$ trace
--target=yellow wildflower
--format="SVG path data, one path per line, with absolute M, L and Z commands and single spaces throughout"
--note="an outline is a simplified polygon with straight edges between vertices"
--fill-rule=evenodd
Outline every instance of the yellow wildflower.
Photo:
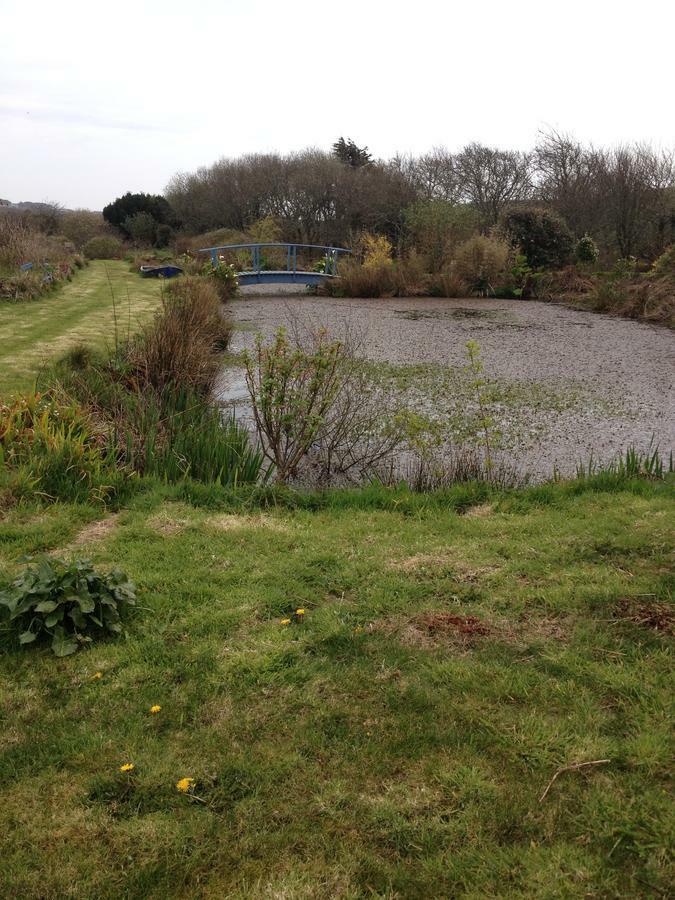
M 150 709 L 150 713 L 152 714 L 156 714 L 160 712 L 161 710 L 161 706 L 159 705 L 152 705 Z
M 91 680 L 97 680 L 102 678 L 102 673 L 101 671 L 97 671 L 91 676 Z
M 305 609 L 303 608 L 298 608 L 300 609 L 296 609 L 296 615 L 299 616 L 303 616 L 305 613 Z
M 121 766 L 120 765 L 119 771 L 122 773 L 126 773 L 132 771 L 135 767 L 136 766 L 132 763 L 126 763 Z
M 184 777 L 177 782 L 176 785 L 177 790 L 183 793 L 188 793 L 195 783 L 194 779 L 190 777 Z
M 290 624 L 290 618 L 285 618 L 280 621 L 281 626 L 282 625 L 286 625 Z

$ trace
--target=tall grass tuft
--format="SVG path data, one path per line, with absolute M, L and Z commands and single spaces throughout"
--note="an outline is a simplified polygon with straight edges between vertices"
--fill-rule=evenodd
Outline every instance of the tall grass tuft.
M 125 361 L 131 368 L 135 381 L 140 389 L 152 388 L 160 393 L 171 383 L 204 395 L 211 391 L 221 366 L 219 355 L 229 347 L 232 330 L 231 324 L 222 314 L 221 305 L 216 287 L 204 278 L 189 276 L 169 283 L 164 289 L 162 305 L 153 322 L 124 349 Z
M 13 483 L 16 488 L 24 486 L 14 494 L 39 496 L 45 499 L 73 502 L 108 502 L 124 494 L 130 480 L 130 470 L 118 465 L 115 455 L 107 451 L 105 437 L 81 408 L 52 393 L 36 393 L 0 406 L 0 468 L 4 474 L 3 481 Z
M 221 305 L 213 286 L 204 279 L 189 277 L 173 283 L 165 290 L 162 307 L 154 320 L 139 336 L 119 345 L 109 357 L 98 356 L 80 345 L 72 350 L 57 364 L 54 373 L 64 392 L 77 400 L 106 435 L 107 453 L 125 469 L 174 482 L 186 478 L 228 486 L 266 480 L 265 463 L 262 453 L 251 445 L 247 432 L 233 420 L 223 421 L 220 409 L 212 404 L 212 389 L 221 365 L 221 352 L 228 347 L 232 326 L 221 315 Z
M 591 458 L 586 464 L 578 464 L 577 469 L 577 477 L 581 479 L 605 475 L 623 478 L 645 478 L 657 480 L 661 480 L 675 471 L 672 450 L 666 462 L 659 449 L 652 441 L 647 451 L 641 451 L 631 446 L 622 455 L 618 455 L 607 463 L 601 464 Z
M 142 407 L 142 428 L 136 427 L 137 440 L 134 444 L 118 432 L 116 438 L 116 443 L 135 470 L 172 482 L 188 478 L 207 483 L 233 487 L 267 480 L 268 472 L 263 471 L 265 461 L 261 450 L 252 447 L 246 430 L 231 417 L 223 420 L 220 409 L 207 403 L 200 397 L 184 389 L 178 390 L 170 389 L 164 395 L 147 397 Z

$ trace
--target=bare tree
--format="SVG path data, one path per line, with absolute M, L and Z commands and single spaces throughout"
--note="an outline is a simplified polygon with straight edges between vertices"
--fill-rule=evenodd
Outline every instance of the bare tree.
M 657 152 L 642 143 L 631 146 L 620 146 L 607 153 L 601 176 L 603 199 L 610 229 L 621 257 L 643 254 L 654 255 L 653 242 L 658 239 L 664 217 L 668 215 L 668 206 L 672 201 L 672 189 L 675 182 L 674 160 L 672 152 Z M 657 247 L 656 252 L 664 248 Z
M 484 224 L 490 226 L 496 224 L 503 209 L 510 203 L 527 199 L 531 196 L 532 186 L 531 157 L 527 154 L 516 151 L 504 151 L 474 143 L 465 147 L 455 158 L 456 170 L 463 199 L 475 205 L 483 218 Z

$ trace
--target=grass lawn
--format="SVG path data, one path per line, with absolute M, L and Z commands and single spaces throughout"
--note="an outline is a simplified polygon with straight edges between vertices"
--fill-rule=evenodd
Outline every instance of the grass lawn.
M 611 491 L 556 484 L 505 495 L 458 511 L 451 497 L 415 497 L 372 491 L 333 495 L 329 507 L 303 508 L 236 506 L 204 488 L 201 506 L 181 488 L 154 487 L 136 496 L 127 509 L 109 517 L 88 506 L 22 507 L 0 516 L 0 588 L 13 576 L 23 553 L 55 550 L 86 555 L 102 566 L 120 565 L 137 581 L 140 607 L 123 638 L 59 661 L 45 648 L 16 649 L 4 641 L 0 658 L 1 896 L 29 898 L 210 897 L 216 898 L 655 897 L 669 893 L 673 821 L 669 796 L 671 665 L 668 622 L 673 504 L 667 486 L 642 482 Z M 607 763 L 562 773 L 540 800 L 559 767 L 608 759 Z M 183 776 L 195 779 L 194 798 L 174 787 Z M 302 621 L 281 624 L 297 607 L 306 609 Z M 128 761 L 135 767 L 129 776 L 117 771 Z M 52 344 L 63 334 L 53 323 Z
M 122 338 L 138 329 L 139 322 L 146 320 L 157 306 L 160 298 L 160 284 L 155 279 L 143 279 L 129 271 L 128 262 L 114 261 L 95 261 L 75 275 L 73 281 L 35 301 L 13 304 L 3 304 L 0 308 L 0 396 L 31 389 L 41 368 L 76 343 L 85 342 L 100 346 L 115 344 L 115 318 L 111 295 L 111 285 L 116 299 L 118 334 Z

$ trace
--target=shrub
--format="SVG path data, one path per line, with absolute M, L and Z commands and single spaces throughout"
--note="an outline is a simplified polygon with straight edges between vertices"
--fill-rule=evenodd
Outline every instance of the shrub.
M 445 298 L 459 298 L 464 297 L 468 294 L 470 290 L 466 283 L 462 280 L 458 274 L 452 271 L 442 271 L 432 276 L 429 286 L 429 295 L 434 297 Z
M 158 223 L 149 212 L 139 211 L 126 218 L 122 224 L 123 231 L 133 240 L 135 244 L 143 246 L 150 246 L 154 244 L 156 239 Z
M 407 231 L 416 248 L 426 255 L 433 273 L 439 273 L 451 257 L 454 249 L 459 242 L 467 240 L 478 227 L 479 217 L 475 209 L 467 205 L 458 205 L 443 200 L 419 201 L 406 210 L 405 217 Z
M 653 273 L 658 277 L 675 276 L 675 243 L 665 250 L 663 254 L 654 261 L 652 269 Z
M 272 216 L 267 216 L 256 221 L 247 228 L 247 240 L 254 243 L 275 243 L 281 241 L 282 237 L 282 229 L 278 221 Z
M 406 258 L 398 260 L 394 266 L 395 272 L 396 292 L 397 296 L 405 297 L 420 296 L 428 293 L 428 284 L 429 280 L 426 274 L 424 260 L 416 251 L 412 250 Z
M 133 194 L 129 192 L 103 208 L 103 218 L 112 225 L 119 228 L 126 234 L 131 236 L 127 226 L 130 220 L 139 213 L 147 214 L 157 224 L 166 224 L 175 228 L 180 224 L 174 211 L 168 202 L 163 196 L 140 193 Z
M 164 290 L 162 305 L 154 320 L 129 347 L 126 352 L 127 360 L 133 370 L 136 381 L 142 390 L 150 386 L 161 393 L 169 384 L 179 385 L 201 395 L 209 395 L 221 366 L 219 354 L 228 348 L 232 325 L 222 316 L 220 302 L 214 285 L 207 280 L 197 276 L 186 276 L 168 283 Z
M 163 306 L 156 318 L 135 340 L 121 347 L 108 359 L 98 357 L 86 348 L 76 347 L 56 365 L 55 373 L 64 391 L 78 400 L 106 432 L 109 451 L 125 469 L 174 481 L 189 477 L 206 482 L 232 485 L 257 482 L 263 475 L 264 456 L 251 446 L 247 431 L 232 421 L 223 422 L 221 411 L 211 404 L 211 392 L 220 367 L 220 352 L 228 346 L 231 325 L 220 315 L 220 304 L 212 284 L 203 278 L 187 277 L 166 286 Z
M 161 223 L 156 226 L 155 243 L 155 247 L 162 248 L 168 247 L 173 236 L 173 229 L 167 224 Z
M 245 354 L 246 381 L 251 399 L 256 427 L 266 456 L 275 466 L 278 479 L 283 482 L 296 473 L 300 461 L 307 455 L 339 392 L 342 381 L 341 363 L 344 353 L 344 345 L 339 341 L 330 340 L 323 329 L 313 336 L 312 346 L 307 350 L 290 342 L 284 329 L 280 328 L 271 342 L 267 346 L 259 335 L 256 339 L 254 353 Z
M 17 576 L 8 590 L 0 592 L 0 603 L 8 612 L 10 624 L 19 631 L 19 643 L 25 645 L 43 638 L 51 638 L 51 648 L 58 657 L 74 653 L 81 645 L 106 634 L 119 635 L 122 631 L 122 618 L 135 603 L 135 585 L 117 568 L 105 575 L 96 572 L 88 560 L 74 560 L 70 563 L 43 555 L 29 565 Z
M 395 295 L 397 286 L 394 265 L 388 264 L 381 266 L 366 266 L 350 259 L 341 264 L 340 275 L 337 280 L 326 283 L 325 288 L 328 292 L 335 295 L 362 298 L 370 298 L 389 297 Z
M 105 222 L 100 213 L 82 209 L 64 212 L 59 223 L 59 231 L 80 250 L 91 238 L 108 235 L 111 230 L 109 225 Z
M 95 429 L 86 414 L 76 405 L 56 397 L 54 393 L 35 393 L 0 406 L 0 468 L 20 474 L 32 484 L 31 493 L 46 499 L 75 502 L 106 502 L 124 492 L 130 474 L 116 467 L 114 457 L 107 452 L 105 436 Z
M 618 279 L 627 278 L 635 275 L 638 270 L 638 261 L 636 257 L 632 256 L 617 258 L 612 271 L 612 275 Z
M 549 210 L 532 207 L 521 207 L 509 210 L 502 216 L 501 223 L 513 242 L 520 247 L 530 266 L 535 267 L 560 268 L 568 262 L 572 251 L 573 237 L 567 225 L 561 217 Z
M 219 259 L 218 265 L 214 266 L 209 262 L 204 266 L 203 271 L 212 279 L 218 290 L 221 300 L 226 300 L 231 298 L 236 295 L 238 288 L 237 270 L 235 266 Z
M 586 234 L 577 241 L 575 248 L 575 256 L 577 261 L 581 263 L 596 263 L 599 257 L 599 250 L 593 238 Z
M 363 258 L 363 266 L 366 268 L 378 269 L 387 267 L 392 265 L 392 246 L 388 239 L 381 235 L 375 235 L 364 233 L 360 240 Z
M 87 240 L 83 248 L 83 252 L 88 259 L 116 259 L 121 257 L 122 253 L 122 243 L 118 238 L 111 236 L 101 235 Z
M 458 246 L 454 263 L 454 271 L 467 285 L 470 291 L 483 295 L 494 294 L 494 288 L 500 275 L 505 271 L 511 255 L 511 250 L 507 242 L 499 239 L 477 235 Z

